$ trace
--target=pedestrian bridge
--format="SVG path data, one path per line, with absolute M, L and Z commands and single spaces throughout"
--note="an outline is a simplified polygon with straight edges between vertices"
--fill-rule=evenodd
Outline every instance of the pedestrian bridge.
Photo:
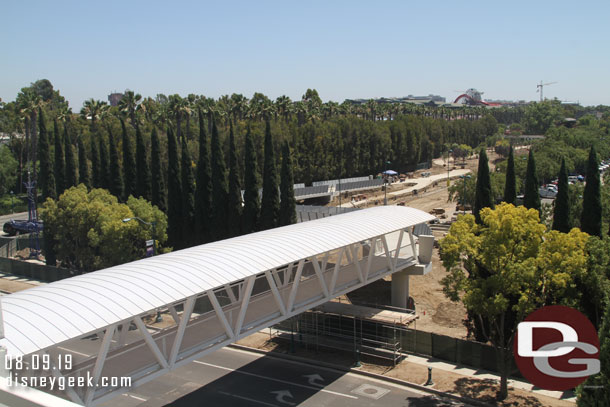
M 45 376 L 57 378 L 91 377 L 94 384 L 102 384 L 103 378 L 130 377 L 132 384 L 114 383 L 96 387 L 69 387 L 49 393 L 82 405 L 96 405 L 259 330 L 272 325 L 393 273 L 401 274 L 400 284 L 408 291 L 408 274 L 424 274 L 429 267 L 434 237 L 416 234 L 427 228 L 415 227 L 433 219 L 431 215 L 411 207 L 385 206 L 362 210 L 246 235 L 153 257 L 63 280 L 1 297 L 0 349 L 12 363 L 12 372 L 21 376 Z M 394 286 L 392 292 L 400 304 L 406 302 L 406 291 Z M 42 399 L 33 392 L 15 397 L 36 401 Z M 158 311 L 163 312 L 163 322 L 154 322 Z M 23 366 L 16 372 L 18 359 L 23 361 Z M 1 375 L 7 377 L 9 373 L 5 368 Z

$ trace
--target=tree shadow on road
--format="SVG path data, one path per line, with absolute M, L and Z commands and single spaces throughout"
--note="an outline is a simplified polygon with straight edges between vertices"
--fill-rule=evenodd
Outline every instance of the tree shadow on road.
M 531 396 L 524 396 L 512 393 L 509 387 L 509 395 L 507 399 L 501 401 L 497 399 L 497 394 L 499 385 L 497 381 L 488 379 L 482 379 L 462 378 L 455 381 L 455 387 L 450 392 L 456 394 L 490 404 L 504 407 L 521 406 L 540 407 L 544 405 L 535 397 Z

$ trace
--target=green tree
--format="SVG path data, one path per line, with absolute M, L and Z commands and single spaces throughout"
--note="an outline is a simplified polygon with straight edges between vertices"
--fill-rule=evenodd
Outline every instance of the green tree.
M 224 156 L 221 146 L 215 119 L 213 119 L 211 145 L 212 173 L 212 237 L 216 240 L 222 239 L 226 236 L 227 228 L 227 204 L 228 190 L 227 173 L 225 165 Z
M 586 183 L 583 198 L 583 207 L 581 215 L 581 230 L 593 236 L 602 237 L 602 214 L 599 167 L 595 148 L 592 146 L 589 153 L 589 157 L 586 172 Z
M 39 126 L 39 133 L 38 158 L 40 165 L 39 169 L 40 173 L 38 177 L 38 181 L 43 199 L 56 197 L 56 193 L 55 180 L 52 163 L 50 157 L 50 153 L 49 142 L 46 128 L 45 119 L 42 108 L 39 108 L 38 114 Z
M 119 152 L 112 132 L 109 128 L 108 136 L 109 140 L 109 165 L 107 183 L 106 189 L 107 187 L 111 193 L 119 199 L 123 198 L 123 181 L 120 163 L 119 160 Z M 105 152 L 102 147 L 102 152 Z M 101 154 L 102 157 L 105 154 Z
M 514 158 L 514 151 L 511 145 L 508 155 L 506 174 L 504 193 L 504 202 L 512 204 L 515 204 L 517 195 L 516 186 L 516 180 Z
M 566 166 L 565 159 L 562 158 L 561 167 L 558 178 L 558 192 L 554 201 L 553 220 L 552 229 L 565 233 L 568 233 L 572 227 L 570 223 L 571 217 L 570 210 L 569 191 L 568 174 Z
M 92 183 L 93 188 L 101 188 L 102 186 L 101 168 L 100 157 L 98 146 L 100 136 L 98 132 L 91 135 L 90 144 L 91 167 Z
M 19 163 L 12 155 L 9 147 L 5 145 L 0 145 L 0 196 L 7 194 L 15 186 L 17 179 L 17 172 Z
M 139 125 L 136 125 L 136 153 L 137 185 L 137 195 L 149 201 L 152 199 L 151 192 L 151 175 L 147 157 L 146 146 Z
M 248 127 L 245 142 L 245 162 L 244 164 L 245 170 L 244 174 L 245 178 L 244 205 L 243 218 L 243 233 L 251 233 L 258 230 L 260 210 L 260 198 L 259 194 L 260 180 L 257 163 L 256 151 L 250 127 Z
M 124 201 L 127 201 L 128 197 L 137 194 L 137 184 L 138 182 L 136 165 L 133 148 L 132 147 L 131 139 L 126 128 L 124 120 L 121 120 L 122 136 L 123 163 L 124 181 L 124 186 L 123 197 Z
M 126 204 L 120 204 L 115 196 L 110 195 L 108 191 L 100 189 L 87 190 L 86 186 L 82 184 L 65 191 L 59 200 L 47 199 L 41 209 L 41 216 L 45 224 L 45 233 L 49 233 L 52 238 L 57 257 L 63 267 L 87 272 L 135 260 L 144 256 L 146 240 L 152 238 L 152 231 L 135 222 L 123 222 L 123 219 L 137 216 L 148 222 L 156 221 L 156 238 L 161 246 L 166 240 L 167 218 L 162 212 L 143 199 L 130 198 Z
M 606 307 L 602 325 L 598 333 L 600 344 L 600 352 L 599 356 L 600 364 L 600 372 L 593 376 L 589 376 L 585 382 L 579 386 L 576 391 L 577 397 L 577 407 L 604 407 L 610 405 L 610 307 Z
M 260 227 L 262 230 L 274 228 L 278 225 L 279 216 L 280 202 L 277 174 L 277 169 L 275 159 L 273 142 L 269 120 L 267 120 L 266 125 L 264 151 L 263 184 L 262 202 L 260 220 Z
M 491 182 L 489 170 L 488 159 L 484 148 L 482 148 L 479 157 L 475 196 L 473 208 L 473 213 L 477 222 L 481 221 L 480 212 L 484 207 L 494 208 L 494 200 L 492 195 Z
M 442 282 L 445 294 L 453 301 L 462 301 L 467 310 L 477 316 L 483 328 L 485 338 L 496 348 L 501 377 L 498 399 L 505 399 L 508 392 L 507 381 L 512 359 L 513 342 L 517 326 L 530 312 L 542 306 L 558 304 L 575 307 L 579 306 L 579 294 L 575 281 L 581 277 L 586 267 L 586 243 L 589 237 L 575 228 L 567 234 L 554 231 L 546 232 L 545 226 L 540 223 L 537 211 L 502 203 L 494 210 L 486 208 L 480 211 L 481 223 L 476 223 L 472 215 L 461 216 L 452 226 L 447 236 L 441 242 L 441 259 L 449 274 Z
M 108 189 L 113 194 L 113 190 L 111 187 L 111 166 L 109 149 L 113 146 L 114 141 L 112 131 L 108 128 L 108 144 L 104 139 L 100 133 L 99 140 L 100 162 L 100 188 Z M 121 180 L 120 189 L 120 193 L 122 193 L 122 178 Z M 118 163 L 118 155 L 117 157 L 117 165 Z M 116 190 L 118 192 L 118 185 Z
M 241 235 L 242 218 L 242 203 L 241 188 L 239 180 L 239 170 L 233 127 L 231 121 L 230 128 L 229 151 L 229 190 L 228 201 L 227 222 L 228 236 L 231 237 Z
M 76 163 L 73 145 L 68 128 L 67 122 L 64 126 L 64 150 L 66 166 L 65 167 L 65 183 L 64 187 L 69 188 L 78 184 L 77 168 Z
M 183 133 L 182 138 L 181 171 L 182 199 L 183 207 L 182 211 L 183 231 L 182 231 L 184 247 L 189 247 L 195 245 L 197 241 L 195 233 L 195 203 L 194 199 L 195 191 L 195 182 L 193 170 L 193 163 L 188 148 L 186 137 Z
M 63 142 L 63 138 L 60 132 L 57 120 L 54 120 L 54 164 L 54 169 L 57 197 L 59 197 L 65 188 L 65 160 Z
M 282 162 L 280 188 L 280 203 L 279 226 L 282 226 L 297 223 L 296 208 L 296 201 L 294 193 L 294 181 L 290 148 L 288 142 L 284 141 L 282 152 Z
M 540 212 L 541 204 L 539 192 L 539 184 L 536 166 L 535 158 L 532 149 L 530 149 L 528 159 L 526 174 L 525 186 L 524 201 L 524 206 L 529 209 L 535 209 Z
M 162 161 L 160 141 L 157 132 L 156 126 L 154 126 L 151 135 L 151 157 L 152 179 L 152 204 L 157 206 L 161 211 L 166 212 L 167 208 L 166 191 L 162 167 Z
M 208 145 L 208 140 L 205 127 L 203 112 L 200 108 L 198 111 L 199 129 L 199 158 L 197 168 L 196 193 L 195 205 L 197 234 L 199 243 L 203 243 L 209 241 L 211 237 L 212 216 L 212 184 L 210 155 Z
M 91 182 L 87 157 L 86 151 L 82 136 L 79 136 L 77 141 L 78 149 L 79 173 L 79 183 L 85 184 L 89 188 L 91 188 Z
M 167 131 L 168 141 L 168 221 L 169 225 L 168 229 L 169 241 L 172 246 L 177 247 L 181 247 L 182 243 L 182 209 L 183 211 L 181 176 L 177 141 L 171 126 L 169 126 Z

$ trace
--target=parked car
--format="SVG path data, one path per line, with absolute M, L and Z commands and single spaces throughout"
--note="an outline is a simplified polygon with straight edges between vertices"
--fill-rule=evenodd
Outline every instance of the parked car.
M 7 235 L 12 236 L 19 234 L 38 232 L 42 231 L 44 227 L 43 222 L 39 220 L 38 221 L 18 220 L 10 220 L 5 222 L 3 226 L 3 230 Z

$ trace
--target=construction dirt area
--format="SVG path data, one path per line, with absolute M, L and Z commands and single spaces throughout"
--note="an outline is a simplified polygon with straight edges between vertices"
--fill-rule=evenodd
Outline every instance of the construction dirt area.
M 432 260 L 432 271 L 425 276 L 413 276 L 410 280 L 410 295 L 415 301 L 416 312 L 419 317 L 414 327 L 419 330 L 440 334 L 462 339 L 466 338 L 467 332 L 464 322 L 466 311 L 462 304 L 451 302 L 443 293 L 441 280 L 448 274 L 442 265 L 437 248 L 434 248 Z M 440 224 L 446 224 L 445 229 L 432 231 L 438 241 L 446 235 L 447 225 L 458 215 L 456 203 L 449 201 L 446 161 L 438 159 L 433 161 L 432 168 L 414 173 L 412 179 L 407 178 L 404 182 L 393 183 L 388 189 L 388 205 L 401 204 L 428 212 L 438 211 Z M 385 279 L 375 282 L 350 293 L 341 299 L 349 302 L 385 305 L 390 305 L 391 291 L 391 276 Z M 366 202 L 358 207 L 372 207 L 383 204 L 385 192 L 380 189 L 356 193 L 352 195 L 366 196 Z M 430 184 L 416 193 L 397 194 L 393 193 L 412 187 L 411 182 L 415 179 L 420 179 L 423 172 L 429 172 Z M 465 161 L 464 169 L 475 173 L 478 165 L 478 157 L 473 157 Z M 491 171 L 495 168 L 495 161 L 499 158 L 493 151 L 488 151 Z M 343 194 L 342 202 L 350 202 L 352 196 Z M 461 165 L 456 168 L 451 159 L 450 171 L 461 169 Z M 330 204 L 339 205 L 338 198 Z M 451 177 L 453 183 L 456 177 Z

